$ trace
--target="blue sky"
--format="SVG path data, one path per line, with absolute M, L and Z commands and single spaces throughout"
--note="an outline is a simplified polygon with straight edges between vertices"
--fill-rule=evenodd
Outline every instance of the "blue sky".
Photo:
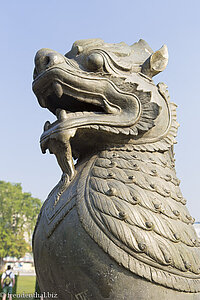
M 16 182 L 21 182 L 24 190 L 43 200 L 60 178 L 61 172 L 52 154 L 42 155 L 39 145 L 39 138 L 41 134 L 44 122 L 48 120 L 53 121 L 55 117 L 49 112 L 39 106 L 31 88 L 34 55 L 37 50 L 44 47 L 53 49 L 64 54 L 70 49 L 73 42 L 78 39 L 91 38 L 101 38 L 110 43 L 123 41 L 128 44 L 132 44 L 142 38 L 148 42 L 152 49 L 156 50 L 166 43 L 169 50 L 170 59 L 167 69 L 155 78 L 156 82 L 163 81 L 168 85 L 172 100 L 178 104 L 178 120 L 181 126 L 178 133 L 178 143 L 175 147 L 177 176 L 181 179 L 181 186 L 184 197 L 188 200 L 188 207 L 193 216 L 200 221 L 200 204 L 199 189 L 200 157 L 199 152 L 200 86 L 200 19 L 199 15 L 200 7 L 200 0 L 187 1 L 179 0 L 174 1 L 168 0 L 135 1 L 131 0 L 71 1 L 57 0 L 13 1 L 1 2 L 0 19 L 1 45 L 0 50 L 1 65 L 0 80 L 1 91 L 0 98 L 1 145 L 0 152 L 1 157 L 0 176 L 1 180 Z

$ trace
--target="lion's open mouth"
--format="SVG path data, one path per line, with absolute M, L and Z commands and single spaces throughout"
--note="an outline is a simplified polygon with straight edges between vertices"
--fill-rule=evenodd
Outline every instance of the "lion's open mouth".
M 71 96 L 64 94 L 59 98 L 55 93 L 50 94 L 52 95 L 47 96 L 46 101 L 46 107 L 54 114 L 56 114 L 56 110 L 58 109 L 62 109 L 67 111 L 65 112 L 100 112 L 105 113 L 105 111 L 102 106 L 94 105 L 94 104 L 81 101 Z
M 80 120 L 79 127 L 81 124 L 87 124 L 87 120 L 90 118 L 95 121 L 95 117 L 106 113 L 105 109 L 104 109 L 102 104 L 102 106 L 86 102 L 81 101 L 76 98 L 63 93 L 59 98 L 53 90 L 52 93 L 45 98 L 45 107 L 55 115 L 56 115 L 57 119 L 55 122 L 51 123 L 47 121 L 44 127 L 44 132 L 41 139 L 46 138 L 52 130 L 55 132 L 59 131 L 65 127 L 68 127 L 69 123 L 74 120 Z M 73 122 L 72 123 L 72 127 L 74 127 Z
M 44 127 L 44 132 L 41 137 L 41 140 L 48 138 L 49 135 L 57 133 L 63 130 L 67 130 L 77 128 L 94 125 L 108 125 L 115 126 L 119 122 L 116 118 L 117 115 L 121 114 L 121 110 L 119 106 L 115 105 L 109 101 L 108 97 L 104 95 L 101 84 L 99 90 L 93 88 L 100 83 L 107 84 L 107 81 L 99 78 L 92 78 L 81 75 L 78 78 L 71 72 L 66 71 L 59 67 L 52 67 L 35 78 L 33 84 L 33 90 L 35 93 L 41 106 L 47 109 L 57 116 L 57 120 L 51 124 L 48 122 Z M 114 94 L 117 91 L 112 86 Z

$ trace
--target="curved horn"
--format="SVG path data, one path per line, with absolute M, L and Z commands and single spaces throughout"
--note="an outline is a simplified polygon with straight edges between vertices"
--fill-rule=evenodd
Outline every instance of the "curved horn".
M 163 71 L 166 67 L 168 63 L 168 50 L 166 45 L 163 45 L 159 50 L 155 52 L 146 60 L 142 66 L 142 68 L 141 72 L 149 77 L 152 77 Z

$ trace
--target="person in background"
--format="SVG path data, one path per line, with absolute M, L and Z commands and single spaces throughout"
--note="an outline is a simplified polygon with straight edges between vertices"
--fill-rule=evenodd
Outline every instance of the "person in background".
M 7 269 L 2 275 L 1 280 L 1 284 L 3 291 L 3 295 L 2 300 L 6 300 L 6 297 L 8 294 L 9 300 L 13 299 L 12 298 L 12 289 L 15 284 L 15 276 L 11 269 L 11 266 L 9 265 L 8 264 Z

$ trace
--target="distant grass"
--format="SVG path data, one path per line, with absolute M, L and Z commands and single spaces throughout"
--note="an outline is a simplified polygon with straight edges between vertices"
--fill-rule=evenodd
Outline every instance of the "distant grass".
M 18 277 L 17 288 L 17 292 L 18 296 L 19 294 L 23 295 L 23 293 L 26 294 L 34 294 L 35 290 L 35 285 L 36 277 L 34 276 L 20 276 Z M 23 300 L 27 299 L 32 300 L 29 297 L 25 298 L 23 296 L 20 298 L 17 297 L 17 299 L 23 299 Z

